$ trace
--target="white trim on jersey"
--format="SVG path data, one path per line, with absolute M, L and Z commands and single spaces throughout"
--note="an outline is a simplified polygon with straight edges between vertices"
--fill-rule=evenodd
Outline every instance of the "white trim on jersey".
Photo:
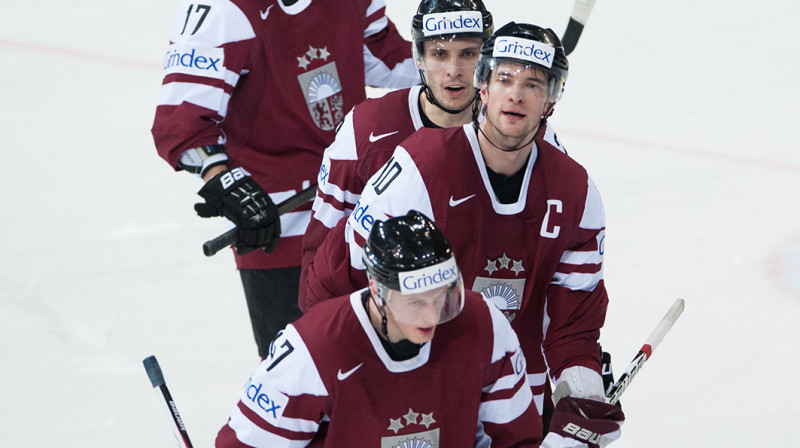
M 593 291 L 603 277 L 601 269 L 599 272 L 593 274 L 583 273 L 568 273 L 556 272 L 553 277 L 551 284 L 563 287 L 575 291 Z
M 528 373 L 528 381 L 531 386 L 540 386 L 544 385 L 548 378 L 546 371 L 540 373 Z
M 338 221 L 347 216 L 360 198 L 360 194 L 341 189 L 339 185 L 332 183 L 328 177 L 334 161 L 352 161 L 357 160 L 357 147 L 354 134 L 353 117 L 354 112 L 352 109 L 345 117 L 333 143 L 325 150 L 320 169 L 317 176 L 317 184 L 322 196 L 318 193 L 315 198 L 312 208 L 315 213 L 315 218 L 329 228 L 334 227 Z M 331 197 L 343 204 L 344 210 L 340 210 L 324 200 L 323 196 Z
M 423 344 L 417 355 L 409 359 L 401 361 L 392 360 L 384 348 L 380 340 L 380 337 L 372 324 L 368 314 L 362 303 L 361 298 L 363 293 L 367 288 L 355 292 L 350 295 L 350 303 L 359 321 L 375 352 L 388 371 L 392 373 L 401 373 L 411 371 L 427 364 L 430 358 L 430 342 Z
M 304 235 L 311 218 L 311 210 L 307 210 L 303 211 L 286 213 L 280 217 L 281 225 L 281 237 L 287 237 L 300 236 Z
M 357 160 L 358 156 L 357 151 L 357 146 L 355 138 L 354 121 L 354 113 L 355 109 L 351 109 L 345 116 L 338 130 L 337 130 L 335 139 L 324 152 L 325 156 L 323 164 L 330 159 L 335 160 Z M 326 164 L 330 165 L 330 161 Z
M 371 4 L 368 7 L 366 12 L 366 16 L 369 17 L 370 16 L 381 9 L 386 7 L 385 0 L 372 0 Z M 372 34 L 366 34 L 365 32 L 365 37 L 366 37 Z
M 361 271 L 367 270 L 362 257 L 363 251 L 357 241 L 356 238 L 354 229 L 348 224 L 345 228 L 345 242 L 350 248 L 349 254 L 350 256 L 350 266 Z
M 586 251 L 575 251 L 565 250 L 559 262 L 573 265 L 596 264 L 601 264 L 603 261 L 603 256 L 598 250 Z M 604 235 L 604 231 L 599 232 Z
M 327 228 L 332 229 L 340 220 L 349 216 L 352 212 L 352 208 L 345 208 L 344 210 L 340 210 L 324 201 L 319 197 L 317 197 L 314 202 L 312 209 L 314 212 L 313 218 L 324 224 Z M 336 189 L 349 204 L 354 205 L 360 197 L 349 192 L 342 192 L 338 188 Z M 351 200 L 355 200 L 355 202 L 350 202 Z
M 483 388 L 483 392 L 488 393 L 496 392 L 502 390 L 506 390 L 513 389 L 520 379 L 520 376 L 515 376 L 507 375 L 502 377 L 501 377 L 494 383 Z M 517 354 L 521 354 L 521 349 L 518 349 Z M 530 384 L 527 381 L 527 377 L 525 380 L 526 384 Z M 490 303 L 488 303 L 492 306 L 497 307 Z M 505 352 L 504 356 L 508 354 Z
M 230 96 L 221 88 L 214 87 L 191 83 L 177 82 L 171 82 L 161 86 L 157 101 L 158 106 L 169 105 L 179 105 L 184 102 L 215 111 L 221 116 L 225 117 Z
M 528 383 L 531 389 L 543 386 L 548 379 L 548 376 L 546 372 L 542 372 L 540 373 L 528 373 L 527 376 Z M 540 393 L 532 395 L 535 403 L 536 403 L 537 409 L 540 415 L 543 413 L 544 399 L 544 393 Z
M 504 424 L 512 421 L 521 415 L 528 407 L 533 399 L 530 388 L 522 386 L 518 388 L 517 392 L 512 397 L 505 399 L 486 401 L 482 402 L 479 406 L 479 420 L 485 422 L 489 422 L 497 424 Z
M 580 228 L 593 229 L 601 229 L 605 228 L 605 218 L 604 207 L 601 196 L 593 180 L 587 175 L 588 178 L 587 193 L 584 211 L 580 224 Z
M 422 120 L 422 115 L 420 109 L 420 104 L 419 97 L 422 90 L 423 86 L 420 85 L 413 87 L 409 90 L 408 103 L 412 121 L 416 131 L 425 126 Z
M 506 356 L 506 351 L 507 347 L 519 346 L 520 344 L 516 335 L 513 331 L 508 333 L 495 332 L 495 340 L 493 345 L 493 349 L 491 361 L 495 362 Z M 494 328 L 505 325 L 509 321 L 505 316 L 492 302 L 481 296 L 489 309 L 491 319 Z M 498 337 L 499 335 L 508 336 L 508 339 L 502 339 Z
M 548 124 L 545 131 L 544 140 L 549 143 L 555 147 L 563 153 L 566 154 L 566 149 L 561 145 L 559 140 L 556 137 L 554 129 Z
M 366 38 L 375 34 L 381 31 L 388 26 L 389 21 L 387 17 L 384 16 L 379 19 L 371 23 L 365 28 L 364 33 L 364 37 Z M 372 12 L 368 9 L 367 16 L 369 16 Z M 369 7 L 372 8 L 372 5 Z
M 311 4 L 312 0 L 300 0 L 295 3 L 291 5 L 285 5 L 283 1 L 278 1 L 277 3 L 286 14 L 292 15 L 296 15 L 300 13 L 304 10 Z
M 281 224 L 281 237 L 287 237 L 300 236 L 304 235 L 311 218 L 311 210 L 302 210 L 304 211 L 288 212 L 280 216 Z M 277 204 L 293 196 L 299 192 L 295 190 L 288 190 L 290 191 L 274 192 L 269 193 L 270 198 Z M 308 181 L 304 181 L 303 184 L 304 187 L 308 185 Z
M 506 204 L 500 203 L 495 194 L 489 179 L 485 161 L 482 154 L 478 140 L 477 133 L 472 123 L 466 123 L 462 128 L 469 142 L 485 188 L 491 199 L 493 208 L 496 213 L 502 215 L 511 215 L 520 213 L 525 209 L 533 167 L 538 156 L 538 149 L 535 143 L 532 143 L 532 148 L 525 171 L 518 200 L 514 203 Z

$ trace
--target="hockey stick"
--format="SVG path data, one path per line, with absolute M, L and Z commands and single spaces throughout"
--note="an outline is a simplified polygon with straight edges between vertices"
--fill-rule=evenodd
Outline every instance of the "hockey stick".
M 144 367 L 154 389 L 158 388 L 161 392 L 166 403 L 168 413 L 171 415 L 174 425 L 172 428 L 173 432 L 181 447 L 188 448 L 193 448 L 184 425 L 175 404 L 167 387 L 160 367 L 155 356 L 151 355 L 143 360 Z
M 561 40 L 566 54 L 569 55 L 575 48 L 594 5 L 597 0 L 575 0 L 575 1 L 567 27 Z
M 206 241 L 203 245 L 203 252 L 208 257 L 212 256 L 222 249 L 236 243 L 237 239 L 238 228 L 235 227 L 230 230 L 210 240 Z M 278 209 L 278 216 L 282 215 L 293 210 L 314 197 L 317 184 L 315 183 L 277 205 Z
M 610 404 L 616 404 L 619 400 L 621 395 L 628 387 L 633 379 L 645 363 L 651 357 L 653 352 L 661 342 L 664 337 L 684 310 L 684 299 L 677 299 L 633 359 L 624 373 L 620 376 L 618 380 L 606 393 L 606 402 Z

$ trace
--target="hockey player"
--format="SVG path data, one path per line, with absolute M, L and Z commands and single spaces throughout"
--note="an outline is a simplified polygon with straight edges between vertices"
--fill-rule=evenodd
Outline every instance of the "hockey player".
M 367 283 L 360 247 L 374 223 L 416 208 L 434 220 L 454 246 L 467 287 L 484 295 L 503 311 L 516 331 L 528 362 L 528 378 L 538 405 L 551 411 L 549 378 L 557 384 L 566 382 L 572 391 L 562 408 L 579 399 L 589 399 L 621 421 L 616 411 L 605 407 L 597 339 L 604 321 L 608 300 L 602 273 L 605 224 L 602 201 L 596 187 L 582 166 L 554 147 L 540 144 L 536 137 L 562 94 L 569 67 L 559 39 L 551 30 L 512 22 L 499 29 L 483 46 L 474 78 L 484 106 L 484 120 L 453 129 L 420 129 L 399 146 L 384 167 L 369 180 L 352 214 L 334 228 L 320 247 L 308 272 L 308 295 L 314 294 L 317 301 L 327 298 L 331 293 Z M 554 416 L 561 423 L 567 414 Z M 615 429 L 605 436 L 614 438 Z
M 410 43 L 402 39 L 384 13 L 384 0 L 315 1 L 311 0 L 211 0 L 203 3 L 181 0 L 165 59 L 165 71 L 152 131 L 158 153 L 175 169 L 197 174 L 207 181 L 198 194 L 206 201 L 195 206 L 201 217 L 224 216 L 239 228 L 234 257 L 241 277 L 260 357 L 266 357 L 269 342 L 277 331 L 301 315 L 297 304 L 301 241 L 310 216 L 310 203 L 278 219 L 276 204 L 314 182 L 325 148 L 334 140 L 335 130 L 347 111 L 366 98 L 365 85 L 403 89 L 420 83 L 411 56 Z
M 331 227 L 351 213 L 367 180 L 388 160 L 397 145 L 421 127 L 440 128 L 459 126 L 470 122 L 477 93 L 472 85 L 481 45 L 493 32 L 493 18 L 481 0 L 422 0 L 412 21 L 413 57 L 423 85 L 388 93 L 380 98 L 368 99 L 349 112 L 337 133 L 335 141 L 325 151 L 317 179 L 317 195 L 312 210 L 311 219 L 303 239 L 303 272 L 300 283 L 300 309 L 308 309 L 310 305 L 304 300 L 305 270 Z
M 271 344 L 269 356 L 261 363 L 241 392 L 240 400 L 216 438 L 216 447 L 293 447 L 308 446 L 341 447 L 539 447 L 541 422 L 525 377 L 525 361 L 516 335 L 501 312 L 475 292 L 465 290 L 450 244 L 436 226 L 422 214 L 411 210 L 408 214 L 373 224 L 363 252 L 370 287 L 319 305 L 283 330 Z

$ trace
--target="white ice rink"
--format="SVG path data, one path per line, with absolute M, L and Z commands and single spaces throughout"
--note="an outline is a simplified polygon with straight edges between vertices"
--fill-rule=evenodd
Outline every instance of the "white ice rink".
M 622 399 L 628 419 L 616 448 L 796 446 L 797 438 L 800 354 L 800 58 L 796 21 L 800 8 L 795 1 L 599 0 L 570 63 L 566 92 L 551 121 L 570 154 L 587 168 L 603 195 L 607 213 L 606 280 L 611 302 L 601 341 L 612 354 L 619 374 L 676 297 L 686 299 L 686 311 Z M 220 221 L 197 219 L 192 208 L 201 182 L 188 174 L 174 172 L 157 155 L 149 132 L 161 79 L 161 65 L 177 0 L 4 1 L 0 13 L 0 126 L 2 145 L 0 248 L 0 447 L 175 447 L 167 417 L 142 368 L 142 358 L 155 353 L 196 448 L 209 447 L 258 359 L 239 281 L 230 252 L 206 259 L 200 244 L 224 230 Z M 553 27 L 560 35 L 566 24 L 572 1 L 485 0 L 499 26 L 512 19 Z M 387 12 L 406 36 L 416 1 L 388 0 Z

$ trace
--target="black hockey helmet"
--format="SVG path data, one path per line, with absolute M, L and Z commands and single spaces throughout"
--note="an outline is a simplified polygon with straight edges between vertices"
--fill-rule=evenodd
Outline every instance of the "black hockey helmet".
M 483 83 L 488 81 L 492 71 L 499 62 L 505 61 L 541 69 L 549 75 L 549 101 L 555 103 L 561 98 L 568 75 L 569 63 L 561 41 L 553 30 L 530 24 L 509 22 L 494 33 L 482 46 L 480 59 L 475 71 L 475 87 L 480 89 Z
M 468 38 L 480 38 L 485 41 L 491 36 L 493 28 L 493 21 L 491 13 L 487 10 L 482 0 L 422 0 L 412 20 L 412 28 L 411 33 L 415 49 L 418 54 L 423 54 L 422 43 L 428 40 L 439 39 Z
M 369 278 L 375 281 L 380 306 L 388 305 L 396 318 L 404 314 L 392 304 L 397 302 L 396 297 L 420 294 L 447 286 L 446 293 L 438 305 L 442 307 L 439 323 L 449 320 L 456 316 L 463 307 L 464 297 L 461 276 L 455 261 L 450 244 L 441 231 L 432 221 L 420 212 L 412 210 L 407 215 L 376 222 L 373 226 L 364 248 L 363 258 Z

